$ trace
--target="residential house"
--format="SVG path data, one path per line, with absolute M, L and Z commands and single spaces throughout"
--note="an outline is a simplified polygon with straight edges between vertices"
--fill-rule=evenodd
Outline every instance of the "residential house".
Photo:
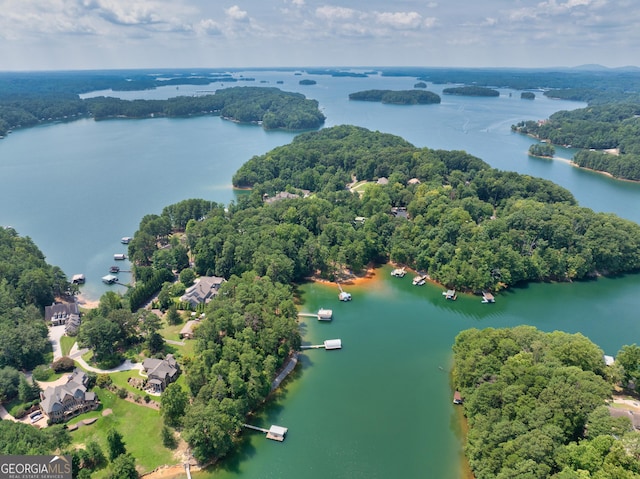
M 195 326 L 199 324 L 199 320 L 195 319 L 196 320 L 191 320 L 187 321 L 179 333 L 180 338 L 183 339 L 193 339 Z
M 204 303 L 208 303 L 211 299 L 217 295 L 220 285 L 226 281 L 225 278 L 213 276 L 203 276 L 197 279 L 195 284 L 187 289 L 184 295 L 180 297 L 180 301 L 187 302 L 191 304 L 194 308 L 199 304 Z
M 271 204 L 281 200 L 288 199 L 295 199 L 300 197 L 300 195 L 292 193 L 290 193 L 286 191 L 278 192 L 275 196 L 271 197 L 265 196 L 264 198 L 264 202 L 268 204 Z
M 68 377 L 67 383 L 53 387 L 47 387 L 41 394 L 41 400 L 40 407 L 43 412 L 51 423 L 63 422 L 74 417 L 79 414 L 95 409 L 99 406 L 99 401 L 95 393 L 87 390 L 88 378 L 84 372 L 76 368 Z
M 143 361 L 143 370 L 146 374 L 148 379 L 147 380 L 146 388 L 155 393 L 161 393 L 169 384 L 177 379 L 180 371 L 177 362 L 172 354 L 168 354 L 165 359 L 148 358 Z
M 76 334 L 80 324 L 80 314 L 78 304 L 75 302 L 65 303 L 60 302 L 45 307 L 45 323 L 54 326 L 65 325 L 65 330 L 68 334 L 72 335 Z

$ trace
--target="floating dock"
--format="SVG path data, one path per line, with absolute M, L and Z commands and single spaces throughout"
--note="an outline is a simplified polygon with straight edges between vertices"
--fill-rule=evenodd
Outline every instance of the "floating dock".
M 75 284 L 84 284 L 86 280 L 85 275 L 83 274 L 74 274 L 72 278 L 72 283 Z
M 303 317 L 313 317 L 319 319 L 317 320 L 326 321 L 330 321 L 332 318 L 332 310 L 328 309 L 323 309 L 321 308 L 316 314 L 312 313 L 298 313 L 298 316 Z
M 107 284 L 113 284 L 117 282 L 118 281 L 118 277 L 110 274 L 103 277 L 102 276 L 102 281 Z
M 126 259 L 126 255 L 122 253 L 118 253 L 113 255 L 113 259 L 117 261 L 124 260 Z
M 456 291 L 451 289 L 448 290 L 442 293 L 445 297 L 446 299 L 451 300 L 456 300 L 457 298 Z
M 413 278 L 412 283 L 413 285 L 420 286 L 426 284 L 427 276 L 428 275 L 418 275 Z
M 483 292 L 482 294 L 483 296 L 482 303 L 495 303 L 495 299 L 493 295 L 492 294 L 487 292 Z
M 403 268 L 398 268 L 394 269 L 391 273 L 391 275 L 395 277 L 400 278 L 404 277 L 406 274 L 406 273 L 404 266 Z
M 337 349 L 341 349 L 341 339 L 332 339 L 330 340 L 325 340 L 323 344 L 301 346 L 301 350 L 314 349 L 324 349 L 328 350 Z
M 338 287 L 340 291 L 339 296 L 339 300 L 342 301 L 351 301 L 352 298 L 350 293 L 348 293 L 344 291 L 339 283 L 337 283 Z
M 243 427 L 265 433 L 267 438 L 273 440 L 281 442 L 284 441 L 286 433 L 288 432 L 288 428 L 280 426 L 273 425 L 268 429 L 263 428 L 247 424 L 243 424 Z
M 124 244 L 129 244 L 130 242 L 133 238 L 131 237 L 122 237 L 121 239 L 121 243 Z

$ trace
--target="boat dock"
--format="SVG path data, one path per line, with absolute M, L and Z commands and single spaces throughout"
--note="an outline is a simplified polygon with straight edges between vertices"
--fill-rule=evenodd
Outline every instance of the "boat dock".
M 413 278 L 412 283 L 413 285 L 420 286 L 426 284 L 426 279 L 427 281 L 428 277 L 427 275 L 418 275 Z
M 320 320 L 328 321 L 332 319 L 332 310 L 328 309 L 324 309 L 320 308 L 316 314 L 312 313 L 298 313 L 298 316 L 303 317 L 312 317 L 316 318 Z
M 483 292 L 482 294 L 483 296 L 482 303 L 495 303 L 495 299 L 493 295 L 491 293 L 487 292 Z
M 301 346 L 301 350 L 316 349 L 324 349 L 328 350 L 337 349 L 341 349 L 341 339 L 332 339 L 330 340 L 325 340 L 323 344 L 311 345 L 307 345 Z
M 113 284 L 118 282 L 118 277 L 110 274 L 103 277 L 102 276 L 102 281 L 107 284 Z
M 394 269 L 391 273 L 392 276 L 399 278 L 403 278 L 406 274 L 405 268 L 404 267 L 402 268 L 398 268 Z
M 339 296 L 339 300 L 342 301 L 351 301 L 352 297 L 350 293 L 344 291 L 339 283 L 337 283 L 338 287 L 340 291 Z
M 280 442 L 284 441 L 285 436 L 289 429 L 281 426 L 273 425 L 268 429 L 263 428 L 247 424 L 243 424 L 243 427 L 254 430 L 260 432 L 265 433 L 268 439 L 275 440 Z
M 85 275 L 83 274 L 74 274 L 72 278 L 72 283 L 75 284 L 84 284 L 86 280 Z
M 442 293 L 446 299 L 451 300 L 455 300 L 457 299 L 457 295 L 455 290 L 450 289 Z

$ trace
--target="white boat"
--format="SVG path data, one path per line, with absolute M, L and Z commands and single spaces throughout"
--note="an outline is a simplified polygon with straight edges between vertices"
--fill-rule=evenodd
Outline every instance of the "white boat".
M 124 244 L 129 244 L 130 242 L 133 238 L 131 237 L 122 237 L 121 239 L 121 243 Z

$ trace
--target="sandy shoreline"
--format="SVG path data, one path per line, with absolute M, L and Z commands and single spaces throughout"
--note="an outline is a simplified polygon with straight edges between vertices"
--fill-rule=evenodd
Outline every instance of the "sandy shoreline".
M 89 299 L 81 293 L 77 296 L 77 302 L 79 307 L 86 309 L 94 309 L 98 307 L 99 305 L 99 300 L 91 300 Z

